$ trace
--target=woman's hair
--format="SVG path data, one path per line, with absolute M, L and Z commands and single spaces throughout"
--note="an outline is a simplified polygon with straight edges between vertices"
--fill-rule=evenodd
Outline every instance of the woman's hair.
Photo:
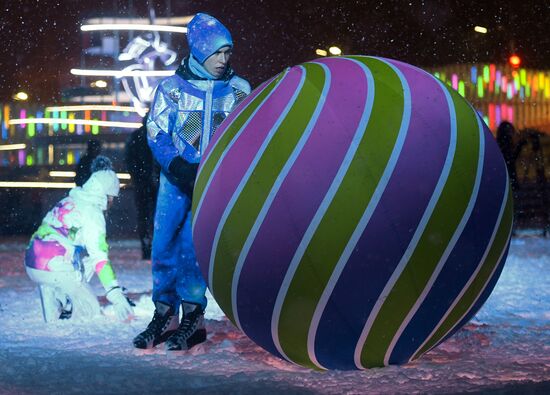
M 98 155 L 94 160 L 91 165 L 91 169 L 92 173 L 103 170 L 113 170 L 112 162 L 111 161 L 108 157 L 102 155 Z
M 514 127 L 510 122 L 504 121 L 498 126 L 496 136 L 498 142 L 502 142 L 507 143 L 511 142 L 513 136 L 516 132 Z

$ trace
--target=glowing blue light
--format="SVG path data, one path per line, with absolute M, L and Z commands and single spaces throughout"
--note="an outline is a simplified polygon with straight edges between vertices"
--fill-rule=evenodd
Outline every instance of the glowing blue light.
M 38 133 L 42 132 L 43 128 L 43 124 L 39 123 L 35 125 Z M 36 118 L 43 118 L 43 112 L 39 111 L 37 111 L 36 116 Z
M 477 68 L 476 66 L 472 66 L 471 71 L 471 82 L 474 84 L 478 83 L 477 82 Z

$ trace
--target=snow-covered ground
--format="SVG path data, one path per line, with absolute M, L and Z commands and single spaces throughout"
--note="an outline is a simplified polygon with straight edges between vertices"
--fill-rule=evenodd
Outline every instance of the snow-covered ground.
M 167 352 L 161 347 L 146 352 L 132 348 L 131 339 L 146 326 L 152 314 L 150 264 L 139 259 L 139 244 L 135 241 L 112 242 L 112 258 L 120 281 L 137 300 L 137 318 L 129 323 L 117 323 L 107 305 L 104 315 L 90 322 L 69 320 L 47 325 L 42 321 L 37 290 L 25 274 L 22 262 L 26 240 L 12 239 L 0 241 L 0 394 L 128 394 L 132 393 L 253 394 L 280 394 L 454 393 L 469 392 L 519 394 L 550 394 L 550 240 L 536 237 L 520 237 L 513 240 L 506 266 L 493 293 L 475 319 L 445 343 L 409 365 L 351 372 L 315 372 L 289 364 L 269 355 L 231 326 L 212 299 L 207 312 L 208 341 L 187 352 Z M 102 289 L 95 279 L 93 285 L 99 295 Z

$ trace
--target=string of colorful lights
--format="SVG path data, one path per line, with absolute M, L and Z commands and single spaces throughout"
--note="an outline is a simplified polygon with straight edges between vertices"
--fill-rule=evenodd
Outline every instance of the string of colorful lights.
M 58 159 L 54 158 L 54 147 L 50 143 L 46 148 L 25 143 L 31 142 L 35 136 L 79 135 L 109 133 L 121 129 L 134 129 L 140 126 L 135 108 L 130 106 L 96 105 L 48 106 L 43 109 L 11 103 L 0 105 L 0 120 L 1 129 L 0 144 L 0 166 L 10 165 L 29 166 L 46 164 L 72 165 L 78 161 L 80 154 L 78 150 L 66 150 Z M 540 124 L 549 124 L 550 112 L 550 70 L 533 70 L 522 68 L 514 68 L 509 65 L 483 64 L 485 65 L 453 65 L 430 70 L 436 76 L 449 85 L 473 104 L 493 131 L 504 119 L 514 123 L 518 128 L 535 127 Z
M 434 75 L 453 88 L 461 95 L 471 102 L 482 116 L 490 129 L 494 131 L 501 122 L 506 120 L 515 124 L 520 129 L 527 127 L 540 127 L 550 125 L 550 70 L 534 70 L 522 68 L 516 68 L 510 65 L 482 64 L 478 65 L 452 65 L 431 70 Z

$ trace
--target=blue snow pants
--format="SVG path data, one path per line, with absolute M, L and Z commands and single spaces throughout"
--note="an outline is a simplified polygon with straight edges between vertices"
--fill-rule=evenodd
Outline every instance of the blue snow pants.
M 178 312 L 181 301 L 201 304 L 205 309 L 207 301 L 205 296 L 206 284 L 199 269 L 192 240 L 191 225 L 192 227 L 191 199 L 184 194 L 161 173 L 154 225 L 152 252 L 153 302 L 160 301 L 173 307 L 174 311 Z

